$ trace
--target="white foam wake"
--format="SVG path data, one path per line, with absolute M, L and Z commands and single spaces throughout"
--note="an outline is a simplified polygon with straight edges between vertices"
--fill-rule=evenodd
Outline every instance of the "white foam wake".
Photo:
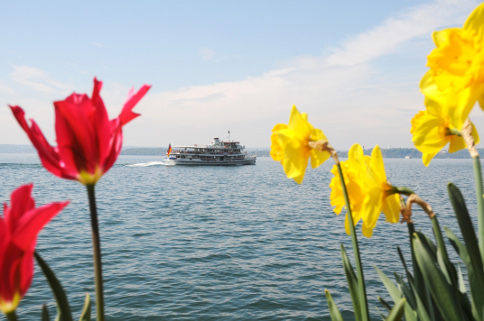
M 164 163 L 160 161 L 150 161 L 152 162 L 143 163 L 139 163 L 126 165 L 126 166 L 131 167 L 142 167 L 157 166 L 164 165 Z

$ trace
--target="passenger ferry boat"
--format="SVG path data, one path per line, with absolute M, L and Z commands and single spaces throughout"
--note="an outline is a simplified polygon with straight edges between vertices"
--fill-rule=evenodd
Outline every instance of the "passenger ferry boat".
M 218 138 L 214 138 L 212 144 L 208 145 L 194 145 L 180 146 L 168 147 L 167 156 L 164 161 L 164 165 L 197 165 L 220 166 L 243 165 L 255 165 L 256 161 L 256 156 L 249 156 L 245 150 L 244 152 L 245 147 L 238 142 L 227 140 L 229 141 L 223 141 Z

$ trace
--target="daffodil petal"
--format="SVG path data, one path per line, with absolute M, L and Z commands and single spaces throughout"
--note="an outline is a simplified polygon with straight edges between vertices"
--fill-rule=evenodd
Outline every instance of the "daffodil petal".
M 379 182 L 380 181 L 386 181 L 387 179 L 385 171 L 383 159 L 381 151 L 378 145 L 376 145 L 373 149 L 372 151 L 370 163 L 370 169 L 371 167 L 373 173 L 377 176 Z
M 293 106 L 291 112 L 288 128 L 292 130 L 297 138 L 301 141 L 308 139 L 311 133 L 313 128 L 311 124 L 307 120 L 307 116 L 300 114 L 296 107 L 297 106 Z
M 283 161 L 283 167 L 287 177 L 289 178 L 293 178 L 298 184 L 302 183 L 307 166 L 309 158 L 310 150 L 309 148 L 305 149 L 301 148 L 297 140 L 292 140 L 284 142 L 285 150 Z
M 413 129 L 413 135 L 412 140 L 414 144 L 417 149 L 424 153 L 432 153 L 436 151 L 440 151 L 447 143 L 449 139 L 445 134 L 445 129 L 446 125 L 443 119 L 427 114 L 424 118 L 419 120 L 419 126 Z
M 364 201 L 361 209 L 362 213 L 362 218 L 368 227 L 374 228 L 375 227 L 382 208 L 382 190 L 378 188 L 373 188 L 368 190 Z
M 383 211 L 385 215 L 386 220 L 391 223 L 395 223 L 399 222 L 400 214 L 400 199 L 399 194 L 393 194 L 385 197 L 383 203 Z
M 454 135 L 452 135 L 450 139 L 449 149 L 449 153 L 453 153 L 455 152 L 466 148 L 466 145 L 464 140 L 462 137 Z
M 473 30 L 481 41 L 481 42 L 484 41 L 484 23 L 483 25 L 484 17 L 484 3 L 481 3 L 469 16 L 466 21 L 463 28 L 469 30 Z
M 450 40 L 452 34 L 461 30 L 460 28 L 450 28 L 439 31 L 436 31 L 432 33 L 432 38 L 436 46 L 439 47 L 443 45 L 448 44 Z
M 375 227 L 371 227 L 366 224 L 365 225 L 365 221 L 362 225 L 362 232 L 365 237 L 370 238 L 372 237 L 373 233 L 373 228 Z
M 422 158 L 423 164 L 426 166 L 428 166 L 430 162 L 435 156 L 438 152 L 437 150 L 436 152 L 428 153 L 423 153 Z
M 318 151 L 314 149 L 311 149 L 310 153 L 311 165 L 313 169 L 318 167 L 323 163 L 330 157 L 330 153 L 326 151 Z

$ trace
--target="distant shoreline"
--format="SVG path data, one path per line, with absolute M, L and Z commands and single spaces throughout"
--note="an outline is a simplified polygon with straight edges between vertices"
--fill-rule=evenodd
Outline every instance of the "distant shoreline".
M 138 156 L 165 156 L 168 148 L 144 147 L 126 147 L 121 151 L 121 155 Z M 405 158 L 420 159 L 423 154 L 414 148 L 392 148 L 388 149 L 381 149 L 383 158 Z M 0 144 L 0 153 L 32 154 L 36 153 L 35 149 L 30 145 L 20 145 Z M 448 153 L 448 151 L 444 150 L 438 153 L 434 158 L 441 159 L 464 159 L 469 158 L 469 153 L 466 149 L 453 153 Z M 256 155 L 259 157 L 270 157 L 270 150 L 269 146 L 264 148 L 245 148 L 250 155 Z M 340 158 L 347 158 L 348 151 L 337 151 Z M 484 158 L 484 148 L 477 148 L 478 151 L 481 158 Z M 365 149 L 364 151 L 365 155 L 370 155 L 373 149 Z

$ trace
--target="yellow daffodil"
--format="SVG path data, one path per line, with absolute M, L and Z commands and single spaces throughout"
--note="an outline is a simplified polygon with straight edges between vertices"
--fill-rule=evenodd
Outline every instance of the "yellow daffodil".
M 422 92 L 427 96 L 438 101 L 438 96 L 442 93 L 451 93 L 457 96 L 457 107 L 467 116 L 477 100 L 484 110 L 484 2 L 470 14 L 462 28 L 452 28 L 439 31 L 433 33 L 433 37 L 436 47 L 428 57 L 428 61 L 427 66 L 431 68 L 424 77 L 420 85 Z
M 271 155 L 274 160 L 281 162 L 287 177 L 292 179 L 300 184 L 302 183 L 309 158 L 311 158 L 311 165 L 314 169 L 319 166 L 330 157 L 330 153 L 326 151 L 322 151 L 309 147 L 309 142 L 326 141 L 326 137 L 320 129 L 315 129 L 307 120 L 307 114 L 301 114 L 293 105 L 288 125 L 282 124 L 278 124 L 272 129 L 271 144 Z
M 433 157 L 443 148 L 449 143 L 449 152 L 452 153 L 467 147 L 464 140 L 460 135 L 465 119 L 459 109 L 455 105 L 456 103 L 453 95 L 442 95 L 441 103 L 428 97 L 425 100 L 426 110 L 418 112 L 411 121 L 412 125 L 410 132 L 413 136 L 412 140 L 416 148 L 423 153 L 422 160 L 425 166 L 428 166 Z M 479 135 L 472 124 L 472 135 L 476 144 L 479 142 Z
M 364 185 L 361 184 L 361 176 L 366 170 L 366 163 L 365 158 L 369 158 L 369 156 L 364 156 L 360 145 L 354 144 L 348 152 L 348 160 L 340 162 L 347 191 L 349 196 L 354 225 L 358 223 L 361 218 L 361 208 L 365 196 Z M 334 176 L 329 185 L 331 189 L 330 198 L 331 206 L 334 206 L 334 212 L 339 215 L 345 205 L 345 201 L 340 177 L 338 171 L 337 165 L 334 165 L 331 172 Z M 345 228 L 348 235 L 350 235 L 350 228 L 348 216 L 345 217 Z
M 351 148 L 348 154 L 348 160 L 341 163 L 355 226 L 361 218 L 363 222 L 362 227 L 363 236 L 371 237 L 378 220 L 379 215 L 383 211 L 388 222 L 395 223 L 399 221 L 400 206 L 398 194 L 391 193 L 394 187 L 388 183 L 380 149 L 377 145 L 373 150 L 371 157 L 364 155 L 362 147 L 358 144 L 354 144 Z M 330 183 L 331 190 L 330 200 L 335 212 L 339 214 L 345 204 L 343 193 L 336 165 L 334 165 L 332 172 L 335 176 Z M 349 223 L 347 218 L 345 224 L 346 232 L 350 235 Z
M 379 215 L 383 211 L 387 222 L 394 223 L 399 222 L 400 208 L 399 194 L 391 193 L 394 188 L 387 180 L 381 151 L 378 145 L 376 145 L 372 152 L 370 160 L 367 163 L 367 176 L 364 182 L 361 182 L 366 185 L 366 194 L 361 208 L 363 224 L 362 228 L 363 234 L 367 237 L 371 237 L 373 232 L 374 227 L 376 227 Z

